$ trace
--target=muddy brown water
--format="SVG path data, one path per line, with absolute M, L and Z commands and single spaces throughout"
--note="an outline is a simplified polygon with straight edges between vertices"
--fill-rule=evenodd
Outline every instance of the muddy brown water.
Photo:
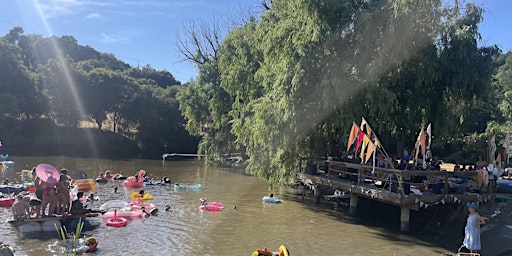
M 95 237 L 99 242 L 98 255 L 250 255 L 255 249 L 266 247 L 275 251 L 280 245 L 285 245 L 293 256 L 304 255 L 439 255 L 450 250 L 442 246 L 431 237 L 419 234 L 399 232 L 399 214 L 392 208 L 382 205 L 372 206 L 368 212 L 358 217 L 349 216 L 346 208 L 335 208 L 332 203 L 324 201 L 320 204 L 314 204 L 310 193 L 303 202 L 296 199 L 294 189 L 282 186 L 270 191 L 266 182 L 237 170 L 205 166 L 200 160 L 179 161 L 139 160 L 122 161 L 87 158 L 57 157 L 13 157 L 9 160 L 16 161 L 16 166 L 1 172 L 1 179 L 9 178 L 11 182 L 27 182 L 34 178 L 22 174 L 22 170 L 28 170 L 40 163 L 49 163 L 58 169 L 65 168 L 71 173 L 76 170 L 83 170 L 91 179 L 108 170 L 115 174 L 123 169 L 126 175 L 132 175 L 141 169 L 147 170 L 149 180 L 167 176 L 174 182 L 185 184 L 202 183 L 202 190 L 175 190 L 169 186 L 144 186 L 145 191 L 155 196 L 153 202 L 160 210 L 157 216 L 136 220 L 121 228 L 107 227 L 100 218 L 88 218 L 88 227 L 82 234 Z M 13 217 L 10 208 L 0 208 L 0 241 L 15 247 L 17 255 L 61 255 L 56 231 L 42 234 L 22 234 L 6 221 Z M 117 199 L 128 200 L 131 191 L 126 191 L 120 180 L 98 185 L 96 193 L 100 200 L 89 205 L 90 208 L 97 208 L 105 201 Z M 199 197 L 207 197 L 209 201 L 221 201 L 225 207 L 222 212 L 202 212 L 199 208 Z M 270 192 L 284 201 L 279 204 L 264 204 L 261 199 Z M 166 204 L 170 205 L 170 211 L 163 211 Z M 113 187 L 117 185 L 119 190 L 116 194 Z

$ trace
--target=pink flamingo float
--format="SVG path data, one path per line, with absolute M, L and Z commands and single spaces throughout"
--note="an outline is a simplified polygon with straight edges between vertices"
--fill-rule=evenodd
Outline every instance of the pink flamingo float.
M 146 171 L 145 170 L 141 170 L 137 173 L 137 177 L 133 176 L 129 176 L 123 183 L 126 188 L 141 188 L 144 186 L 143 177 L 146 173 Z

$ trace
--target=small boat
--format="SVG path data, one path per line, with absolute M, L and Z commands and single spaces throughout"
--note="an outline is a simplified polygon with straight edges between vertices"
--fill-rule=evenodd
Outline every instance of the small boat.
M 290 255 L 288 249 L 283 245 L 282 244 L 279 248 L 279 250 L 275 252 L 270 251 L 269 252 L 267 248 L 255 250 L 252 254 L 252 256 L 272 256 L 276 255 L 283 256 L 288 256 Z
M 188 184 L 190 185 L 182 184 L 174 184 L 174 189 L 176 190 L 183 189 L 187 189 L 198 190 L 202 189 L 202 185 L 200 184 Z
M 213 202 L 205 205 L 201 205 L 200 208 L 201 210 L 206 211 L 222 211 L 224 208 L 222 204 L 223 203 L 217 202 Z
M 11 207 L 15 201 L 15 198 L 0 198 L 0 207 Z
M 263 202 L 268 203 L 281 203 L 282 201 L 276 197 L 264 196 L 263 198 Z

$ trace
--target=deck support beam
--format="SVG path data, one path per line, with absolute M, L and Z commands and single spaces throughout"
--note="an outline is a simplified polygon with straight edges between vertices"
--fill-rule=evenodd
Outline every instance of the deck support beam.
M 315 204 L 319 204 L 320 202 L 321 196 L 320 185 L 318 184 L 316 184 L 313 189 L 314 195 L 314 202 Z
M 351 215 L 355 215 L 357 214 L 358 196 L 357 194 L 353 193 L 351 193 L 350 196 L 350 203 L 349 214 Z
M 409 231 L 410 213 L 410 209 L 406 207 L 402 206 L 401 208 L 400 223 L 400 230 L 403 232 L 407 232 Z

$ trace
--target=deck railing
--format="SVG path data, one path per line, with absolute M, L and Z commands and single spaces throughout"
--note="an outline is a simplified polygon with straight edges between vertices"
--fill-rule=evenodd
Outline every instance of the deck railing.
M 328 161 L 328 170 L 322 170 L 331 177 L 337 177 L 351 181 L 356 185 L 362 185 L 363 183 L 380 181 L 382 184 L 391 183 L 399 184 L 400 187 L 404 186 L 413 186 L 421 188 L 425 190 L 429 188 L 438 192 L 442 191 L 445 195 L 450 193 L 450 189 L 457 189 L 450 186 L 462 186 L 463 190 L 456 193 L 465 193 L 465 185 L 466 181 L 475 179 L 478 175 L 478 171 L 443 171 L 421 170 L 402 170 L 386 168 L 382 168 L 345 162 L 333 161 Z M 491 191 L 489 188 L 485 191 Z M 456 179 L 458 183 L 454 182 Z

